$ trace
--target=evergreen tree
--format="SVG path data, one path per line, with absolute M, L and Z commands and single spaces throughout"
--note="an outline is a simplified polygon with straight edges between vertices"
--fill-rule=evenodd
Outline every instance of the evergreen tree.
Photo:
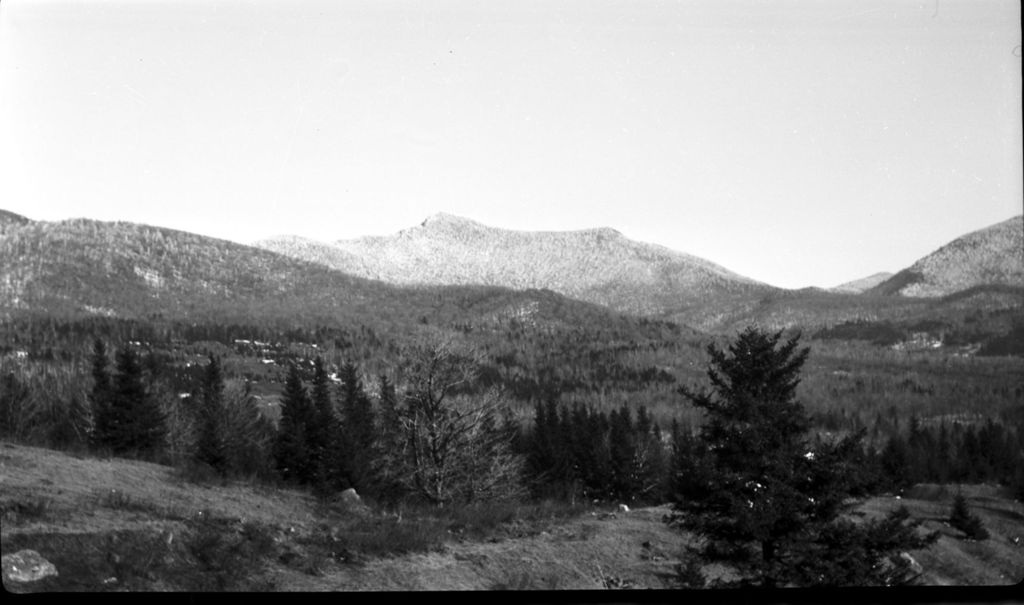
M 960 467 L 959 478 L 962 482 L 974 483 L 983 477 L 980 469 L 984 466 L 984 446 L 980 441 L 976 432 L 973 427 L 968 426 L 963 431 L 961 438 L 958 458 Z
M 661 432 L 644 405 L 637 409 L 637 420 L 635 424 L 633 475 L 631 490 L 634 499 L 639 499 L 649 502 L 662 502 L 665 494 L 666 454 L 662 442 Z
M 863 434 L 858 434 L 833 444 L 808 439 L 809 417 L 795 396 L 800 371 L 809 354 L 809 348 L 798 349 L 798 337 L 781 342 L 782 332 L 771 334 L 749 327 L 724 351 L 711 344 L 708 349 L 711 360 L 707 373 L 713 390 L 694 391 L 683 386 L 681 393 L 707 416 L 699 436 L 696 455 L 683 461 L 678 473 L 688 474 L 674 503 L 673 522 L 706 538 L 701 553 L 709 560 L 725 560 L 740 574 L 739 585 L 755 584 L 768 587 L 800 584 L 873 584 L 894 581 L 881 563 L 918 544 L 907 539 L 887 542 L 874 539 L 883 523 L 892 535 L 913 536 L 905 516 L 856 526 L 839 521 L 844 499 L 849 495 L 852 459 Z M 847 556 L 845 551 L 856 544 L 867 556 L 857 567 L 824 565 Z
M 634 472 L 634 466 L 636 449 L 634 440 L 632 420 L 628 409 L 623 405 L 617 410 L 612 411 L 608 420 L 608 453 L 610 472 L 609 494 L 613 499 L 630 501 L 635 493 Z
M 109 417 L 105 438 L 102 443 L 115 454 L 122 455 L 151 456 L 162 446 L 165 430 L 163 414 L 157 402 L 150 395 L 144 385 L 142 370 L 138 356 L 131 347 L 125 346 L 117 351 L 115 365 L 116 373 L 113 377 L 108 411 Z
M 939 483 L 948 483 L 950 479 L 950 475 L 953 464 L 953 460 L 951 456 L 952 444 L 948 430 L 944 420 L 940 424 L 938 437 L 935 444 L 935 449 L 934 454 L 928 458 L 932 463 L 932 467 L 933 473 L 931 479 Z
M 908 453 L 908 471 L 907 483 L 911 485 L 925 481 L 928 477 L 929 461 L 933 459 L 934 446 L 931 434 L 921 426 L 920 418 L 915 413 L 910 419 L 906 444 Z
M 684 426 L 680 425 L 677 419 L 673 419 L 670 431 L 671 447 L 671 458 L 669 466 L 672 470 L 669 474 L 667 486 L 670 494 L 676 495 L 690 492 L 699 486 L 693 482 L 694 476 L 687 471 L 690 467 L 703 468 L 700 458 L 702 451 L 692 430 L 688 425 Z
M 281 402 L 281 413 L 274 450 L 275 464 L 283 478 L 305 484 L 312 483 L 315 479 L 315 460 L 312 448 L 315 419 L 315 411 L 304 388 L 298 366 L 293 363 L 289 367 Z
M 335 414 L 334 404 L 330 394 L 330 381 L 322 358 L 318 355 L 314 361 L 314 373 L 311 388 L 312 403 L 315 411 L 316 420 L 311 437 L 312 454 L 316 468 L 316 482 L 318 489 L 328 490 L 345 486 L 342 479 L 345 461 L 341 449 L 338 420 Z
M 379 406 L 379 429 L 378 454 L 375 458 L 373 471 L 374 483 L 373 490 L 383 501 L 395 502 L 403 493 L 404 465 L 401 461 L 404 457 L 406 440 L 401 417 L 398 407 L 396 390 L 393 384 L 383 373 L 380 377 Z
M 112 390 L 108 356 L 104 342 L 97 338 L 93 345 L 91 363 L 91 373 L 93 381 L 93 385 L 89 395 L 89 402 L 92 409 L 93 421 L 93 444 L 98 447 L 102 447 L 112 439 L 113 421 L 111 406 Z
M 355 364 L 348 362 L 342 366 L 340 373 L 342 384 L 341 410 L 342 419 L 339 439 L 343 447 L 344 458 L 343 463 L 344 474 L 348 485 L 359 491 L 365 491 L 373 482 L 373 473 L 376 429 L 374 415 L 371 402 L 363 387 Z
M 46 420 L 49 427 L 47 438 L 50 446 L 59 449 L 76 449 L 89 443 L 90 412 L 89 407 L 77 392 L 71 394 L 66 403 L 56 401 L 50 408 L 50 417 Z
M 220 474 L 225 474 L 228 466 L 225 439 L 224 415 L 224 383 L 219 359 L 210 354 L 209 361 L 203 375 L 200 391 L 200 407 L 198 411 L 199 429 L 195 455 L 196 460 L 208 465 Z
M 533 430 L 530 436 L 526 454 L 526 471 L 530 478 L 535 496 L 550 495 L 565 497 L 570 496 L 572 477 L 572 469 L 570 455 L 563 437 L 559 417 L 558 405 L 554 399 L 550 399 L 546 402 L 538 401 L 535 406 L 535 413 Z
M 1019 466 L 1013 475 L 1010 485 L 1013 495 L 1017 500 L 1024 501 L 1024 466 Z
M 954 498 L 951 513 L 949 519 L 950 525 L 957 529 L 964 532 L 968 538 L 975 540 L 986 540 L 989 536 L 989 532 L 984 528 L 980 518 L 970 512 L 966 498 L 959 491 Z
M 240 389 L 236 384 L 233 388 L 226 388 L 224 396 L 224 418 L 225 450 L 229 472 L 244 476 L 270 477 L 274 464 L 272 452 L 275 436 L 274 425 L 261 414 L 249 383 L 245 383 Z
M 535 496 L 543 493 L 542 487 L 547 488 L 552 479 L 548 476 L 549 470 L 554 461 L 550 451 L 550 440 L 549 436 L 550 426 L 546 413 L 547 409 L 544 402 L 537 400 L 534 407 L 534 422 L 533 429 L 529 436 L 529 444 L 525 453 L 525 471 Z
M 906 551 L 924 548 L 935 542 L 939 534 L 919 535 L 920 521 L 912 521 L 907 507 L 901 506 L 882 519 L 858 525 L 847 519 L 838 519 L 822 527 L 813 541 L 809 541 L 788 570 L 790 583 L 803 586 L 819 585 L 840 586 L 874 585 L 879 586 L 911 585 L 919 576 L 905 555 Z
M 581 423 L 574 428 L 577 453 L 582 455 L 577 460 L 587 497 L 601 499 L 612 498 L 612 486 L 610 430 L 609 421 L 606 416 L 586 407 L 579 417 Z
M 19 379 L 15 373 L 11 371 L 4 375 L 0 385 L 0 436 L 19 441 L 30 441 L 35 428 L 38 424 L 38 417 L 37 406 L 29 386 Z
M 897 432 L 890 436 L 881 454 L 881 470 L 887 485 L 893 490 L 901 490 L 913 484 L 909 447 L 906 440 Z

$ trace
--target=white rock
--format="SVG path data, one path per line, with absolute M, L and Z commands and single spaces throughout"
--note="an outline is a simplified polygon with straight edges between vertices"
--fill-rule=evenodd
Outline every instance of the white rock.
M 11 582 L 24 583 L 37 581 L 49 577 L 59 575 L 56 567 L 34 550 L 23 550 L 16 553 L 2 557 L 2 570 L 4 583 Z

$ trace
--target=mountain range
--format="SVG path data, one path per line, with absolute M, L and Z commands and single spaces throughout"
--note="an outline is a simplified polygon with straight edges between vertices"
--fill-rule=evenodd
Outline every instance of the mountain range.
M 276 238 L 257 242 L 255 246 L 330 267 L 352 275 L 398 284 L 462 285 L 475 284 L 499 286 L 517 289 L 549 289 L 569 297 L 606 306 L 620 312 L 641 315 L 659 315 L 699 302 L 704 303 L 724 298 L 751 298 L 774 292 L 779 289 L 737 274 L 704 259 L 660 246 L 630 240 L 614 229 L 606 228 L 557 232 L 525 232 L 489 227 L 468 219 L 442 213 L 427 218 L 421 225 L 390 235 L 324 243 L 293 237 Z
M 426 323 L 487 323 L 519 316 L 537 324 L 589 323 L 614 329 L 637 321 L 593 304 L 566 298 L 553 292 L 480 286 L 431 286 L 403 287 L 350 275 L 319 265 L 241 244 L 180 231 L 130 223 L 77 219 L 55 222 L 32 221 L 7 213 L 0 217 L 0 319 L 28 313 L 61 316 L 101 316 L 136 319 L 163 319 L 242 324 L 267 323 L 282 326 L 367 326 L 384 333 Z
M 626 313 L 662 317 L 711 331 L 731 330 L 751 320 L 774 327 L 798 324 L 813 326 L 853 320 L 904 319 L 944 306 L 944 297 L 980 288 L 980 295 L 992 288 L 1003 288 L 987 303 L 998 308 L 1012 307 L 1015 288 L 1024 288 L 1024 260 L 1022 256 L 1022 217 L 1013 218 L 954 240 L 897 274 L 880 273 L 827 290 L 816 288 L 786 291 L 735 273 L 708 260 L 652 244 L 632 241 L 610 228 L 557 232 L 524 232 L 492 227 L 444 213 L 432 216 L 419 225 L 394 234 L 328 243 L 290 236 L 259 241 L 256 246 L 360 276 L 400 284 L 485 284 L 516 288 L 546 288 L 567 296 L 601 305 Z
M 1020 309 L 1024 290 L 1021 216 L 956 239 L 892 276 L 877 275 L 831 289 L 785 290 L 739 275 L 710 261 L 655 245 L 632 241 L 611 228 L 558 232 L 523 232 L 494 228 L 447 214 L 434 215 L 417 226 L 388 236 L 324 243 L 296 237 L 279 237 L 249 246 L 175 230 L 128 223 L 77 219 L 55 222 L 35 221 L 0 210 L 0 315 L 29 310 L 139 317 L 161 316 L 218 320 L 268 318 L 294 323 L 364 321 L 399 326 L 424 318 L 446 321 L 521 313 L 525 308 L 544 321 L 618 322 L 619 313 L 673 321 L 707 331 L 730 331 L 752 322 L 772 327 L 818 327 L 846 321 L 909 320 L 953 314 L 961 317 L 980 308 L 1000 311 Z

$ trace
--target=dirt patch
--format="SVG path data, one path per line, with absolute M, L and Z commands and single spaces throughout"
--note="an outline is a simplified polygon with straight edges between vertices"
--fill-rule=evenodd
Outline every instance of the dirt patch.
M 446 544 L 440 551 L 377 559 L 358 566 L 336 566 L 313 578 L 285 570 L 276 570 L 275 583 L 280 590 L 383 590 L 387 591 L 482 590 L 586 590 L 612 588 L 665 589 L 674 587 L 674 569 L 689 537 L 668 527 L 662 519 L 671 511 L 668 506 L 633 509 L 627 513 L 583 515 L 531 536 L 479 542 L 463 541 Z

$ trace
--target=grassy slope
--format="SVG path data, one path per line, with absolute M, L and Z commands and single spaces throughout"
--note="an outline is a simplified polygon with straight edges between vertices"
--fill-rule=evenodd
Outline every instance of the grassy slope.
M 370 525 L 384 521 L 384 515 L 323 506 L 304 493 L 243 485 L 202 487 L 176 480 L 173 469 L 135 461 L 80 458 L 48 450 L 2 443 L 0 447 L 0 501 L 4 514 L 0 543 L 4 554 L 31 547 L 56 564 L 61 575 L 37 586 L 44 590 L 180 590 L 211 589 L 312 591 L 379 590 L 590 589 L 610 587 L 668 588 L 677 556 L 693 538 L 668 529 L 662 521 L 668 507 L 640 509 L 611 516 L 593 513 L 547 523 L 512 523 L 485 537 L 462 538 L 452 533 L 443 544 L 426 552 L 374 557 L 330 557 L 323 547 L 332 531 L 342 538 L 357 517 Z M 876 497 L 860 506 L 867 515 L 880 514 L 901 503 L 944 535 L 931 551 L 911 553 L 924 566 L 926 583 L 964 585 L 1015 583 L 1024 569 L 1024 545 L 1013 545 L 1013 537 L 1024 537 L 1024 507 L 983 486 L 964 488 L 974 512 L 982 518 L 993 537 L 983 542 L 966 541 L 943 524 L 954 490 L 922 485 L 902 499 Z M 201 534 L 203 518 L 217 520 L 221 550 L 195 547 L 211 533 Z M 260 548 L 243 539 L 255 526 L 266 539 Z M 244 571 L 239 576 L 219 566 L 228 557 Z M 714 577 L 725 571 L 717 568 L 707 570 Z M 204 558 L 212 550 L 218 556 Z

